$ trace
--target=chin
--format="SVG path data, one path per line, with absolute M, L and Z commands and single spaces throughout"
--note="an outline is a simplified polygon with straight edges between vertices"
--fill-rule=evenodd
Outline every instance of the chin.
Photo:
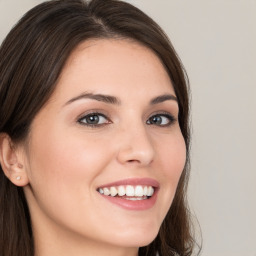
M 125 232 L 119 236 L 118 233 L 115 241 L 121 246 L 126 247 L 141 247 L 149 245 L 156 237 L 158 235 L 159 229 L 154 229 L 152 226 L 152 229 L 146 229 L 136 230 L 136 229 L 131 232 Z

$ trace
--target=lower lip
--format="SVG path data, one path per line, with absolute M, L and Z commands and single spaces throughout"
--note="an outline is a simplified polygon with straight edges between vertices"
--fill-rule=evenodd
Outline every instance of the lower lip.
M 131 200 L 123 199 L 119 197 L 115 197 L 107 196 L 100 194 L 98 195 L 100 195 L 107 200 L 112 203 L 115 204 L 120 207 L 129 210 L 138 210 L 136 211 L 146 210 L 151 208 L 155 205 L 157 198 L 157 190 L 155 190 L 154 194 L 150 198 L 142 200 Z

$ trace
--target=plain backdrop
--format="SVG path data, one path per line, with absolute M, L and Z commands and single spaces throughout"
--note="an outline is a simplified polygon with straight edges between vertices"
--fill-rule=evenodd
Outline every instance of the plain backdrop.
M 126 0 L 140 8 L 156 20 L 168 34 L 182 61 L 187 70 L 190 79 L 192 95 L 192 123 L 193 127 L 192 140 L 192 165 L 189 195 L 192 210 L 196 215 L 200 223 L 203 239 L 203 256 L 256 256 L 256 134 L 256 19 L 256 0 L 130 0 Z M 0 40 L 1 42 L 10 29 L 27 10 L 43 1 L 37 0 L 0 0 Z

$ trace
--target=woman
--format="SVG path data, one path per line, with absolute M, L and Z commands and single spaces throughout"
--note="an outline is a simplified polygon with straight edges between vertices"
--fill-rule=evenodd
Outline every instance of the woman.
M 188 177 L 189 139 L 188 117 L 189 103 L 185 72 L 171 44 L 158 25 L 138 9 L 124 2 L 113 0 L 94 0 L 87 2 L 80 0 L 58 0 L 43 3 L 29 11 L 12 30 L 3 43 L 0 50 L 0 153 L 1 169 L 0 183 L 0 233 L 0 251 L 3 256 L 62 255 L 178 255 L 192 255 L 194 243 L 186 200 L 186 190 Z

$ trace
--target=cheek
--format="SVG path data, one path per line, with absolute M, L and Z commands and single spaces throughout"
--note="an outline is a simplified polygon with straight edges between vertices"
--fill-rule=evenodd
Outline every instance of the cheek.
M 104 146 L 100 140 L 86 139 L 83 134 L 71 133 L 67 134 L 60 129 L 56 129 L 55 133 L 53 128 L 50 134 L 47 135 L 47 139 L 42 136 L 42 134 L 36 134 L 31 140 L 31 153 L 29 179 L 30 177 L 30 184 L 39 203 L 56 206 L 56 203 L 61 209 L 68 203 L 70 207 L 79 201 L 85 201 L 92 191 L 94 184 L 95 177 L 97 177 L 104 167 L 107 166 L 110 158 L 104 150 Z
M 171 183 L 174 185 L 177 184 L 181 174 L 184 168 L 186 160 L 186 147 L 184 139 L 181 133 L 177 133 L 172 136 L 167 140 L 159 146 L 158 155 L 161 160 L 160 161 L 162 164 L 162 174 L 164 179 L 166 179 L 166 182 Z
M 59 223 L 70 228 L 80 230 L 79 225 L 82 226 L 81 222 L 77 222 L 82 216 L 86 217 L 83 223 L 87 228 L 83 230 L 89 230 L 93 233 L 90 223 L 96 223 L 95 211 L 90 210 L 89 205 L 95 210 L 96 204 L 93 200 L 96 186 L 95 185 L 96 178 L 104 169 L 108 165 L 111 158 L 111 152 L 107 151 L 103 144 L 104 140 L 97 140 L 86 138 L 83 133 L 78 134 L 76 133 L 67 135 L 59 129 L 55 133 L 53 128 L 45 139 L 42 134 L 35 134 L 31 141 L 30 148 L 31 150 L 29 168 L 29 172 L 30 184 L 32 189 L 32 193 L 27 194 L 33 216 L 47 216 Z
M 109 158 L 105 157 L 107 152 L 102 153 L 104 146 L 102 145 L 100 140 L 92 140 L 83 138 L 83 136 L 69 134 L 69 136 L 59 130 L 58 133 L 51 133 L 46 139 L 41 136 L 36 136 L 31 146 L 33 152 L 31 155 L 31 177 L 32 181 L 38 178 L 45 180 L 50 183 L 57 182 L 57 186 L 65 184 L 72 185 L 72 180 L 82 179 L 88 186 L 88 182 L 94 178 L 100 171 L 101 167 L 107 165 L 108 159 Z M 61 182 L 65 179 L 68 182 Z
M 181 175 L 185 165 L 186 159 L 186 147 L 184 139 L 181 133 L 174 135 L 170 139 L 165 141 L 160 147 L 158 151 L 158 155 L 159 159 L 158 164 L 161 171 L 161 182 L 162 186 L 159 192 L 163 200 L 161 206 L 160 206 L 162 210 L 159 212 L 165 215 L 169 209 L 175 195 L 177 186 Z M 164 217 L 161 215 L 162 219 Z

